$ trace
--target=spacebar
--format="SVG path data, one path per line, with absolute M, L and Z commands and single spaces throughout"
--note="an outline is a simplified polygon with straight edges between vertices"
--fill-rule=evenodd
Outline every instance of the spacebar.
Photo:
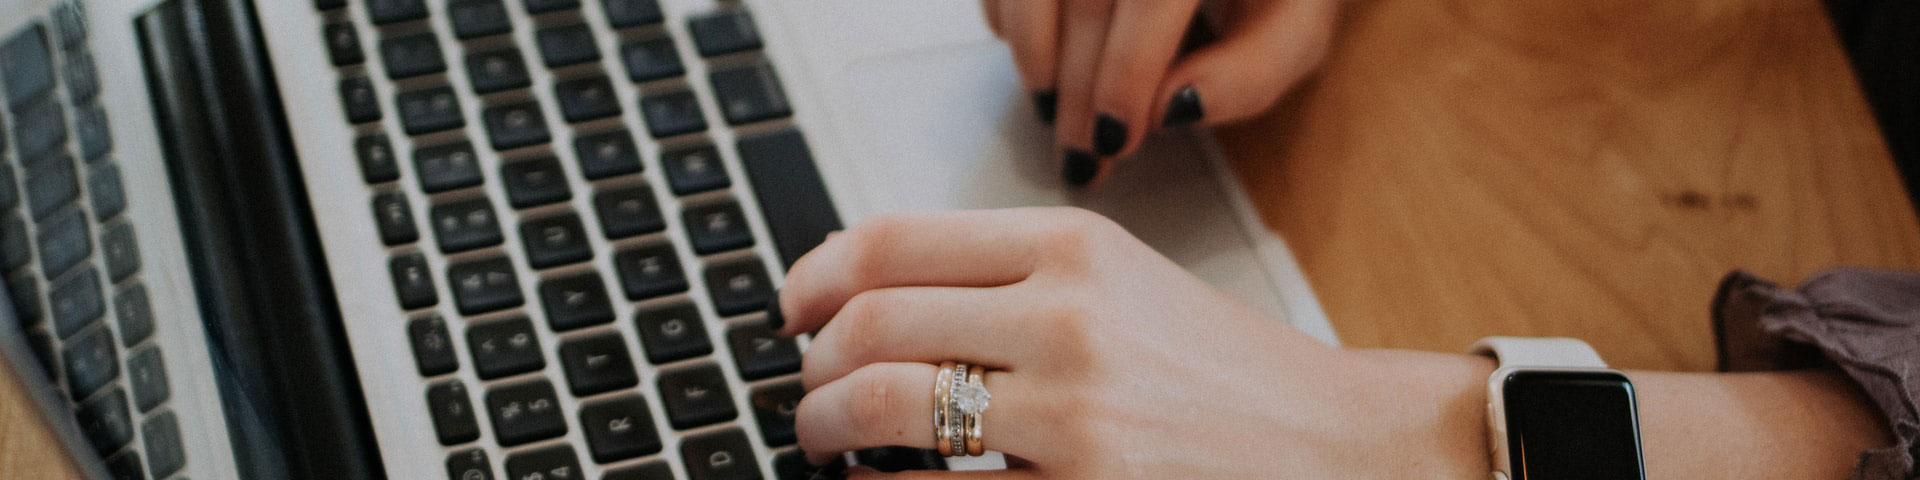
M 828 233 L 842 229 L 842 224 L 826 190 L 804 139 L 798 130 L 789 129 L 741 139 L 737 143 L 737 149 L 783 264 L 789 268 L 801 256 L 823 242 Z

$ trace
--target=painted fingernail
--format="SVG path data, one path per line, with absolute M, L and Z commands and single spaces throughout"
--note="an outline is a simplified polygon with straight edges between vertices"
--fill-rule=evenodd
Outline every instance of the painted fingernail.
M 1098 118 L 1093 140 L 1097 153 L 1102 156 L 1111 156 L 1118 153 L 1126 144 L 1128 132 L 1125 124 L 1118 119 L 1108 114 L 1102 113 Z
M 1163 126 L 1171 127 L 1189 124 L 1200 120 L 1203 116 L 1204 112 L 1197 89 L 1191 85 L 1187 85 L 1176 91 L 1169 102 L 1167 110 L 1163 118 Z
M 1077 150 L 1069 150 L 1065 155 L 1063 165 L 1063 178 L 1070 186 L 1079 187 L 1087 185 L 1097 174 L 1099 167 L 1098 160 L 1089 153 Z
M 777 331 L 783 327 L 785 323 L 784 315 L 781 310 L 778 290 L 774 290 L 771 295 L 766 308 L 766 321 L 770 329 Z
M 1040 120 L 1047 124 L 1053 124 L 1056 118 L 1058 97 L 1056 90 L 1045 90 L 1032 93 L 1032 100 L 1036 114 Z

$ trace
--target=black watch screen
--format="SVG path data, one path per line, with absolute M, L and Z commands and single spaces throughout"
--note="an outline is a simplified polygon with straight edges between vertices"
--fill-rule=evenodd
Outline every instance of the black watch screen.
M 1644 478 L 1633 386 L 1624 375 L 1615 372 L 1517 371 L 1504 380 L 1503 390 L 1512 480 L 1615 480 Z

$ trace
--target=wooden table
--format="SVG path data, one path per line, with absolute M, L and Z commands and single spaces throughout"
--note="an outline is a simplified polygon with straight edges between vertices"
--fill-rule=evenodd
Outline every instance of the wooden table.
M 1457 351 L 1488 334 L 1569 335 L 1589 340 L 1613 363 L 1622 367 L 1706 370 L 1714 361 L 1706 311 L 1717 280 L 1728 270 L 1741 267 L 1787 283 L 1836 264 L 1920 268 L 1920 229 L 1818 0 L 1601 1 L 1585 2 L 1386 0 L 1351 4 L 1323 75 L 1266 118 L 1222 130 L 1223 139 L 1266 218 L 1289 242 L 1347 345 Z M 12 381 L 0 381 L 0 478 L 56 478 L 73 476 Z

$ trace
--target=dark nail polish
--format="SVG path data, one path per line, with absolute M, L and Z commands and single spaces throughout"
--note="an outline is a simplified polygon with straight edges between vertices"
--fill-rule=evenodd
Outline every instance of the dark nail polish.
M 1057 91 L 1053 90 L 1046 90 L 1032 93 L 1032 99 L 1036 114 L 1040 120 L 1049 125 L 1055 122 L 1057 110 Z
M 1203 118 L 1204 112 L 1197 89 L 1191 85 L 1187 85 L 1176 91 L 1170 100 L 1165 114 L 1163 118 L 1163 125 L 1169 127 L 1180 126 L 1196 122 Z
M 782 314 L 779 298 L 779 291 L 775 290 L 771 295 L 766 310 L 766 321 L 770 329 L 777 331 L 783 327 L 785 323 L 783 312 Z
M 1076 150 L 1069 150 L 1064 157 L 1063 172 L 1063 178 L 1069 185 L 1078 187 L 1087 185 L 1097 174 L 1099 170 L 1099 164 L 1097 159 L 1087 152 Z
M 1104 113 L 1098 116 L 1093 140 L 1097 153 L 1102 156 L 1111 156 L 1118 153 L 1126 145 L 1128 133 L 1126 125 L 1115 117 Z

